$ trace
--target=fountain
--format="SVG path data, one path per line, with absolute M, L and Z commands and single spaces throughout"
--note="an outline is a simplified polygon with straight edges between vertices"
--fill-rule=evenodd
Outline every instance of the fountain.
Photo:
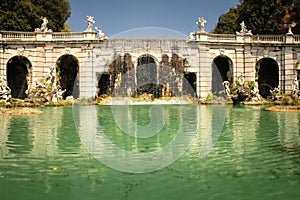
M 5 78 L 1 77 L 0 78 L 0 101 L 8 102 L 11 98 L 11 91 L 9 87 L 7 86 L 7 82 Z

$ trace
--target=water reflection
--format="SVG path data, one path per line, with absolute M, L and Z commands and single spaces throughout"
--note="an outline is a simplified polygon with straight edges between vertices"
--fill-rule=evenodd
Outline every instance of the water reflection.
M 157 112 L 153 118 L 152 114 L 149 114 L 152 120 L 159 115 L 164 113 L 168 114 L 174 108 L 174 114 L 171 118 L 165 120 L 175 120 L 175 122 L 165 124 L 170 124 L 169 128 L 164 126 L 159 132 L 165 140 L 158 139 L 163 143 L 156 144 L 159 136 L 153 135 L 147 138 L 143 137 L 133 137 L 139 134 L 141 130 L 148 131 L 152 134 L 152 125 L 143 127 L 139 127 L 138 123 L 147 117 L 135 111 L 139 106 L 127 106 L 104 106 L 102 110 L 97 111 L 94 106 L 83 109 L 80 107 L 73 107 L 75 121 L 79 130 L 79 134 L 82 142 L 92 155 L 100 161 L 104 163 L 108 166 L 121 171 L 139 173 L 157 170 L 173 162 L 181 156 L 187 149 L 197 133 L 197 119 L 196 115 L 197 111 L 197 106 L 166 106 L 162 112 Z M 132 122 L 132 118 L 131 113 L 136 113 L 137 122 Z M 142 108 L 151 113 L 151 108 L 144 106 Z M 126 125 L 129 126 L 136 126 L 125 131 Z M 131 147 L 138 147 L 137 151 Z M 158 147 L 164 145 L 163 149 Z M 104 113 L 108 114 L 102 117 Z M 158 118 L 164 119 L 163 116 Z
M 192 129 L 196 127 L 199 131 L 196 135 L 191 146 L 180 158 L 170 165 L 158 171 L 142 174 L 123 173 L 108 167 L 92 157 L 81 142 L 73 120 L 72 107 L 54 108 L 43 108 L 43 114 L 23 117 L 0 117 L 0 188 L 1 198 L 6 199 L 12 198 L 12 194 L 15 199 L 91 199 L 95 198 L 108 199 L 162 199 L 191 199 L 214 198 L 230 199 L 234 197 L 238 199 L 294 199 L 300 195 L 299 189 L 300 185 L 300 113 L 268 112 L 259 107 L 229 106 L 224 110 L 225 122 L 216 141 L 216 132 L 212 131 L 216 124 L 221 124 L 222 119 L 218 118 L 219 110 L 211 106 L 191 106 L 192 110 L 187 110 L 189 122 L 194 123 L 184 127 L 188 136 L 193 136 Z M 123 133 L 114 123 L 112 116 L 111 108 L 104 106 L 95 107 L 79 107 L 82 114 L 80 119 L 82 124 L 90 124 L 99 123 L 103 129 L 97 129 L 91 125 L 89 131 L 105 131 L 107 138 L 124 150 L 140 153 L 157 151 L 170 143 L 180 128 L 180 122 L 182 115 L 176 106 L 166 106 L 164 127 L 160 133 L 149 138 L 141 138 L 133 137 Z M 149 123 L 149 107 L 140 106 L 130 110 L 130 115 L 120 115 L 120 119 L 131 116 L 134 121 L 143 126 Z M 212 147 L 205 156 L 199 157 L 199 152 L 206 147 Z M 113 150 L 101 148 L 101 154 L 111 154 Z M 89 121 L 86 116 L 98 116 Z M 90 108 L 95 108 L 96 113 L 91 112 Z M 180 143 L 176 143 L 177 147 L 181 148 Z M 52 170 L 56 166 L 58 170 Z M 98 135 L 94 137 L 99 140 Z
M 7 146 L 9 150 L 9 153 L 14 154 L 24 154 L 29 153 L 32 149 L 33 147 L 32 140 L 33 142 L 32 133 L 29 127 L 29 121 L 27 118 L 23 117 L 13 117 L 12 119 L 11 117 L 9 124 L 8 135 Z
M 10 118 L 6 117 L 0 117 L 0 128 L 1 126 L 0 133 L 0 158 L 5 157 L 9 152 L 8 148 L 6 144 L 7 144 L 8 138 L 7 132 L 9 127 L 9 122 Z
M 291 153 L 291 154 L 295 153 L 299 155 L 300 155 L 300 144 L 295 141 L 299 141 L 300 131 L 300 126 L 299 128 L 300 121 L 300 117 L 298 113 L 281 113 L 283 114 L 277 116 L 277 121 L 279 128 L 278 132 L 278 136 L 280 143 L 286 151 L 286 153 Z

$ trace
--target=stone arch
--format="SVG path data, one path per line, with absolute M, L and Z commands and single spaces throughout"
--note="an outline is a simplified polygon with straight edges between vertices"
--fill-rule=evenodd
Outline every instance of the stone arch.
M 147 53 L 148 54 L 143 54 L 138 57 L 137 60 L 137 66 L 143 65 L 146 64 L 150 64 L 152 63 L 157 64 L 157 59 L 156 57 L 152 55 Z
M 189 72 L 186 70 L 189 65 L 189 63 L 187 59 L 178 54 L 173 52 L 170 56 L 166 54 L 162 54 L 161 59 L 159 73 L 159 83 L 163 84 L 162 85 L 162 89 L 161 92 L 162 96 L 170 96 L 185 95 L 196 96 L 196 81 L 197 77 L 195 72 Z
M 261 58 L 256 64 L 256 73 L 258 80 L 258 86 L 260 95 L 265 98 L 271 95 L 270 91 L 279 86 L 279 68 L 278 64 L 274 59 L 270 58 Z
M 170 59 L 168 55 L 166 54 L 162 54 L 162 56 L 160 64 L 164 66 L 170 66 Z
M 78 75 L 77 77 L 79 70 L 79 63 L 78 59 L 74 56 L 69 54 L 65 54 L 58 58 L 57 63 L 56 61 L 57 78 L 57 82 L 61 89 L 66 91 L 62 94 L 64 99 L 68 96 L 73 96 L 74 98 L 78 98 L 79 96 L 79 84 Z
M 148 94 L 152 94 L 155 97 L 160 97 L 159 90 L 160 92 L 160 87 L 158 83 L 158 70 L 157 59 L 153 56 L 150 54 L 144 54 L 140 56 L 139 56 L 137 60 L 136 76 L 137 88 L 137 95 L 140 95 L 144 93 Z
M 184 73 L 185 71 L 185 69 L 189 64 L 187 60 L 187 59 L 176 53 L 172 53 L 172 55 L 170 59 L 170 63 L 173 68 L 175 68 L 176 71 L 180 73 Z
M 188 86 L 184 86 L 183 89 L 183 94 L 185 95 L 189 95 L 193 97 L 196 97 L 197 96 L 196 92 L 197 88 L 197 74 L 194 72 L 187 72 L 185 73 L 184 74 L 184 78 L 187 82 Z
M 126 52 L 123 56 L 119 54 L 115 55 L 113 60 L 109 65 L 108 69 L 106 71 L 97 74 L 98 86 L 98 90 L 97 95 L 100 96 L 104 94 L 108 95 L 127 96 L 132 96 L 132 91 L 134 87 L 135 81 L 135 72 L 134 65 L 132 61 L 132 55 Z
M 23 99 L 27 97 L 26 91 L 28 88 L 28 84 L 30 84 L 31 80 L 31 75 L 32 75 L 31 71 L 32 65 L 28 58 L 24 56 L 15 56 L 10 59 L 9 60 L 7 64 L 7 78 L 8 86 L 11 90 L 11 94 L 13 98 L 16 98 Z
M 109 73 L 105 73 L 106 72 L 102 73 L 97 73 L 98 87 L 98 89 L 97 96 L 106 95 L 110 95 L 111 93 L 111 85 L 110 80 L 111 82 L 111 77 Z
M 128 53 L 125 53 L 123 57 L 123 67 L 124 73 L 122 77 L 123 81 L 122 79 L 125 95 L 128 96 L 133 96 L 135 92 L 135 84 L 136 80 L 134 64 L 132 60 L 132 55 Z
M 218 95 L 224 90 L 223 83 L 225 81 L 229 81 L 227 82 L 233 83 L 233 64 L 232 60 L 229 57 L 222 55 L 215 57 L 212 64 L 212 93 Z
M 124 70 L 125 72 L 130 70 L 133 69 L 134 65 L 132 61 L 132 55 L 128 53 L 125 53 L 123 57 L 123 62 Z

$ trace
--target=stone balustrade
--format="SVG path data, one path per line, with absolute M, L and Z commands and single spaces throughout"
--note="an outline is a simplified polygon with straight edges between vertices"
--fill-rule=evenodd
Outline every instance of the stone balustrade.
M 251 38 L 253 38 L 253 42 L 264 42 L 268 43 L 272 42 L 277 43 L 282 43 L 286 41 L 285 37 L 286 39 L 285 35 L 255 35 Z
M 294 35 L 294 40 L 296 43 L 300 43 L 300 35 Z
M 13 41 L 17 40 L 30 41 L 43 41 L 54 40 L 52 41 L 61 40 L 94 40 L 98 39 L 96 36 L 96 32 L 29 32 L 9 31 L 0 31 L 0 41 Z
M 95 32 L 29 32 L 7 31 L 0 31 L 0 41 L 12 41 L 16 40 L 33 41 L 66 41 L 87 40 L 98 40 L 97 33 Z M 248 43 L 300 43 L 300 35 L 244 35 L 244 36 L 232 34 L 223 34 L 197 33 L 195 41 L 212 42 L 232 42 L 239 43 L 241 42 Z M 188 41 L 193 41 L 192 39 Z
M 29 40 L 33 39 L 32 40 L 36 38 L 36 33 L 32 32 L 24 32 L 8 31 L 0 31 L 0 39 L 3 40 L 17 40 L 15 39 L 19 40 L 20 39 Z
M 84 39 L 84 33 L 70 32 L 55 32 L 52 34 L 52 38 L 55 40 L 65 40 L 80 39 Z
M 208 34 L 208 40 L 211 41 L 236 41 L 236 35 L 232 34 Z

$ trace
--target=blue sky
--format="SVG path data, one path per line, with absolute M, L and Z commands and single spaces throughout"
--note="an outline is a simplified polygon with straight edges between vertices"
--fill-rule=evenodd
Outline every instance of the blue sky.
M 220 15 L 227 12 L 232 7 L 236 7 L 240 0 L 186 0 L 182 1 L 174 0 L 107 0 L 69 0 L 71 7 L 71 17 L 67 20 L 72 30 L 76 32 L 81 32 L 85 30 L 87 26 L 85 19 L 87 15 L 94 16 L 96 23 L 93 25 L 98 27 L 109 37 L 114 36 L 122 32 L 137 28 L 150 27 L 158 27 L 175 30 L 186 35 L 193 31 L 197 31 L 198 28 L 196 23 L 195 23 L 198 17 L 204 17 L 207 21 L 205 28 L 207 32 L 211 31 L 217 22 Z

